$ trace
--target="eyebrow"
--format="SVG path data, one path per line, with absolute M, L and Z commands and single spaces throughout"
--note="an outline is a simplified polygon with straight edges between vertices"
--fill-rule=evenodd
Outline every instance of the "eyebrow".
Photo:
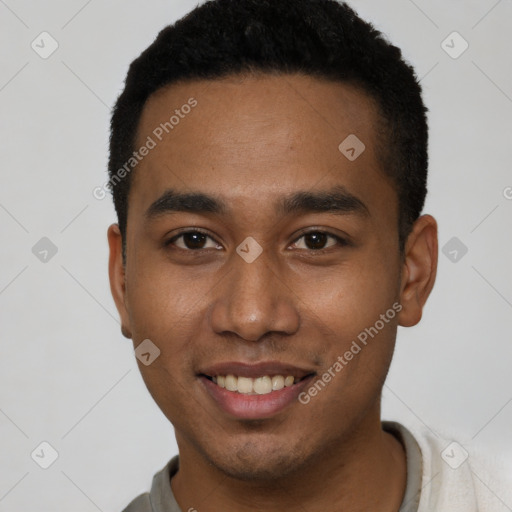
M 274 206 L 277 215 L 284 216 L 302 213 L 328 213 L 341 215 L 354 214 L 364 217 L 370 217 L 369 210 L 365 203 L 357 197 L 349 192 L 342 186 L 336 186 L 330 189 L 322 191 L 298 191 L 279 199 Z M 217 197 L 200 192 L 184 193 L 169 189 L 164 192 L 159 198 L 150 205 L 145 214 L 146 220 L 150 221 L 163 215 L 176 212 L 186 212 L 202 214 L 227 215 L 230 209 L 225 201 Z

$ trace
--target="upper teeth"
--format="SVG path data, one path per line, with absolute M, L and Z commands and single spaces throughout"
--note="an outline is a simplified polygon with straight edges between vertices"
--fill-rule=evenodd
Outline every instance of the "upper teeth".
M 295 380 L 293 376 L 289 376 L 285 377 L 281 375 L 276 375 L 272 377 L 268 376 L 268 375 L 256 378 L 239 377 L 229 374 L 225 376 L 219 375 L 211 379 L 218 384 L 217 385 L 230 391 L 236 391 L 243 394 L 267 394 L 273 391 L 277 391 L 283 389 L 284 387 L 293 385 Z

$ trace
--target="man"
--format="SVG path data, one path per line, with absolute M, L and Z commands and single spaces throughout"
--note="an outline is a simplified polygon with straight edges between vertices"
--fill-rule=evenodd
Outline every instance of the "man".
M 437 225 L 433 217 L 421 214 L 425 200 L 428 157 L 426 111 L 415 74 L 396 48 L 346 6 L 333 0 L 216 0 L 203 4 L 160 34 L 153 44 L 133 62 L 113 113 L 109 173 L 119 223 L 108 228 L 110 285 L 121 319 L 123 335 L 133 340 L 144 380 L 153 398 L 174 427 L 179 453 L 154 477 L 151 491 L 136 498 L 124 512 L 231 511 L 460 511 L 493 510 L 496 498 L 476 485 L 469 460 L 453 470 L 440 456 L 449 443 L 422 431 L 413 433 L 398 423 L 380 421 L 380 397 L 394 349 L 397 326 L 416 326 L 435 281 L 437 262 Z

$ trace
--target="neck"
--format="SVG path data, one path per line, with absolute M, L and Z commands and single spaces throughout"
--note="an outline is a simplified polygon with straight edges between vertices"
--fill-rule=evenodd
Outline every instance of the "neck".
M 397 512 L 400 507 L 405 490 L 406 478 L 406 462 L 404 449 L 397 439 L 381 429 L 380 410 L 378 416 L 359 425 L 347 438 L 333 446 L 327 446 L 323 453 L 316 453 L 305 466 L 298 467 L 294 474 L 272 481 L 243 481 L 230 477 L 210 463 L 192 447 L 177 436 L 180 452 L 180 469 L 170 482 L 178 504 L 183 511 L 196 510 L 200 512 L 212 512 L 220 510 L 236 510 L 240 512 L 250 512 L 261 510 L 272 512 L 295 509 L 302 509 L 311 512 L 334 510 Z

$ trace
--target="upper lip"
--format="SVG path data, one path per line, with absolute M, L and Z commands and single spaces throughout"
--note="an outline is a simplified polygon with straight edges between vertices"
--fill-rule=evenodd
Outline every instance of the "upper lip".
M 227 362 L 211 365 L 200 370 L 198 373 L 210 377 L 215 377 L 221 375 L 225 376 L 230 374 L 250 378 L 255 378 L 267 375 L 270 376 L 278 375 L 287 376 L 292 376 L 297 380 L 314 373 L 314 370 L 302 368 L 290 364 L 270 361 L 252 364 L 240 362 Z

